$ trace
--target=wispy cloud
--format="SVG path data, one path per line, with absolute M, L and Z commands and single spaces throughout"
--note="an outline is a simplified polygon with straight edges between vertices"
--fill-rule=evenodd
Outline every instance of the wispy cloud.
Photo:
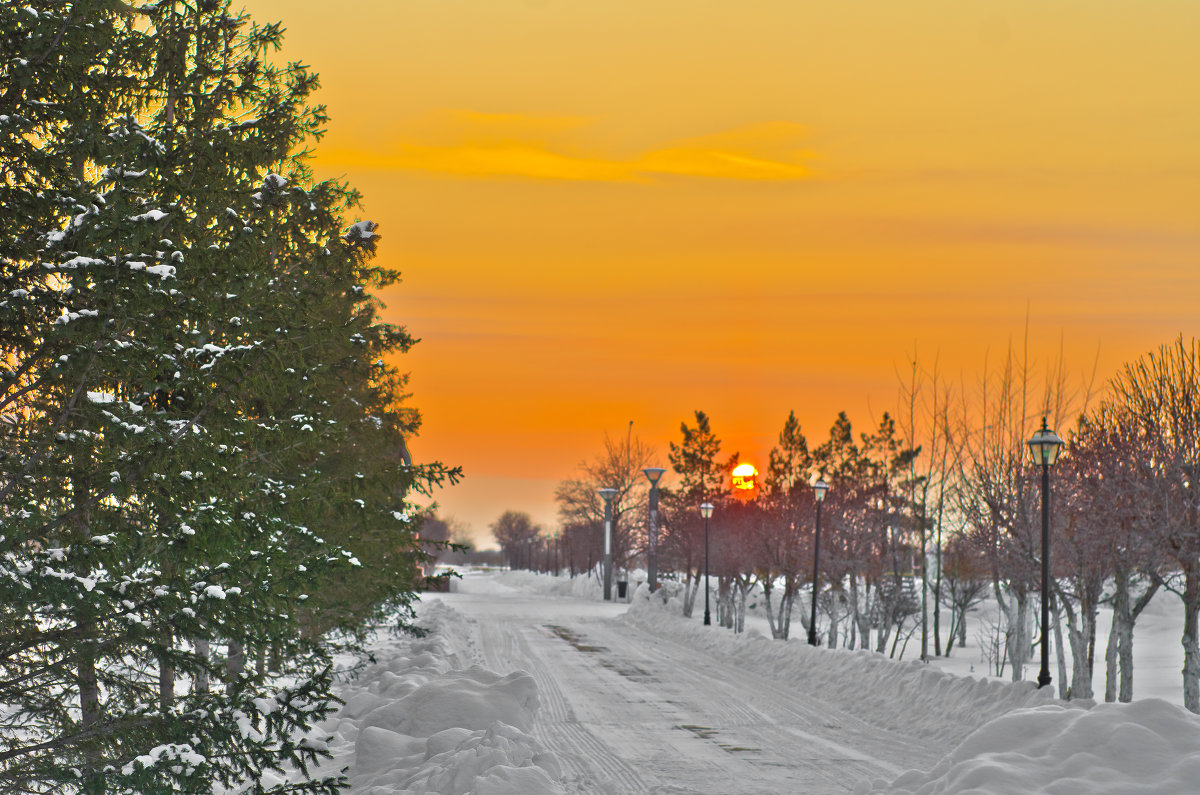
M 808 131 L 801 125 L 789 122 L 767 122 L 679 141 L 645 153 L 632 165 L 640 171 L 650 174 L 667 174 L 747 180 L 783 180 L 802 179 L 810 176 L 809 170 L 801 161 L 812 157 L 812 153 L 800 148 L 799 144 Z
M 789 122 L 767 122 L 676 141 L 669 141 L 627 158 L 604 156 L 587 138 L 593 120 L 580 117 L 552 117 L 517 114 L 486 114 L 467 111 L 441 111 L 419 118 L 392 132 L 388 144 L 375 150 L 358 149 L 322 150 L 321 161 L 347 168 L 421 171 L 462 177 L 614 182 L 649 182 L 658 177 L 690 177 L 739 180 L 797 180 L 811 175 L 804 163 L 813 154 L 799 146 L 807 131 L 802 125 Z

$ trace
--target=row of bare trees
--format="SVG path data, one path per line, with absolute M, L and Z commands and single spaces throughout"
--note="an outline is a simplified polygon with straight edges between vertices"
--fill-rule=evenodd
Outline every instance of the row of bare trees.
M 1183 702 L 1189 710 L 1200 711 L 1200 657 L 1197 646 L 1197 615 L 1200 610 L 1200 530 L 1194 485 L 1200 458 L 1200 346 L 1180 338 L 1124 366 L 1094 403 L 1086 383 L 1072 390 L 1061 366 L 1050 369 L 1035 400 L 1025 357 L 1012 354 L 984 379 L 976 424 L 968 424 L 969 411 L 943 426 L 943 432 L 957 439 L 958 464 L 944 471 L 952 501 L 945 506 L 953 522 L 951 535 L 962 540 L 987 573 L 990 589 L 1003 615 L 1004 646 L 1014 679 L 1020 679 L 1035 643 L 1050 642 L 1055 651 L 1061 697 L 1093 698 L 1093 677 L 1100 644 L 1105 666 L 1105 700 L 1129 701 L 1133 693 L 1133 638 L 1135 622 L 1160 588 L 1179 595 L 1183 610 Z M 1039 418 L 1068 429 L 1066 448 L 1053 473 L 1051 541 L 1052 626 L 1038 627 L 1034 611 L 1039 599 L 1041 485 L 1024 446 Z M 1112 608 L 1111 628 L 1107 640 L 1096 637 L 1101 606 Z
M 1097 399 L 1089 376 L 1072 379 L 1060 361 L 1036 372 L 1025 350 L 1012 347 L 995 362 L 987 362 L 977 384 L 949 383 L 937 369 L 914 362 L 901 387 L 898 411 L 883 415 L 869 433 L 856 433 L 846 413 L 838 414 L 826 439 L 811 447 L 793 411 L 785 421 L 757 489 L 736 494 L 727 485 L 739 454 L 725 455 L 708 415 L 697 410 L 667 453 L 673 475 L 662 484 L 658 569 L 679 588 L 685 615 L 691 615 L 704 580 L 704 526 L 697 506 L 708 501 L 717 506 L 709 527 L 709 571 L 715 579 L 718 623 L 740 631 L 749 608 L 762 601 L 773 637 L 788 638 L 793 614 L 808 630 L 816 507 L 812 482 L 823 477 L 831 487 L 824 505 L 818 595 L 822 642 L 902 656 L 918 642 L 922 659 L 950 654 L 967 641 L 967 614 L 989 596 L 996 605 L 996 670 L 1022 680 L 1040 642 L 1051 643 L 1062 697 L 1091 698 L 1097 656 L 1104 661 L 1106 701 L 1132 699 L 1134 625 L 1154 595 L 1163 590 L 1179 595 L 1184 613 L 1184 703 L 1200 712 L 1200 528 L 1196 490 L 1200 461 L 1200 344 L 1181 338 L 1125 366 Z M 645 564 L 648 483 L 640 470 L 657 463 L 652 449 L 629 433 L 619 439 L 606 438 L 603 452 L 558 487 L 560 526 L 557 538 L 511 544 L 515 556 L 528 547 L 542 550 L 513 564 L 582 574 L 599 565 L 603 548 L 603 504 L 596 490 L 614 487 L 614 558 L 619 569 Z M 1041 473 L 1028 455 L 1027 442 L 1044 417 L 1068 442 L 1052 474 L 1051 626 L 1040 627 Z M 1113 611 L 1109 637 L 1097 637 L 1101 608 Z

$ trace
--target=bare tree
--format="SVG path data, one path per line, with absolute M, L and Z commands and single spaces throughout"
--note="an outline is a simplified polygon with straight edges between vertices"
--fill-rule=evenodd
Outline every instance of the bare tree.
M 534 523 L 528 513 L 509 510 L 503 513 L 489 528 L 509 563 L 510 568 L 532 568 L 534 549 L 542 534 L 542 529 Z
M 1184 623 L 1182 642 L 1184 649 L 1183 690 L 1185 708 L 1200 713 L 1200 505 L 1198 496 L 1200 471 L 1200 342 L 1193 338 L 1190 342 L 1182 338 L 1127 365 L 1112 382 L 1111 410 L 1127 420 L 1141 447 L 1136 463 L 1139 470 L 1138 505 L 1152 520 L 1157 540 L 1179 573 L 1182 586 L 1168 585 L 1183 601 Z
M 906 479 L 921 568 L 921 599 L 922 657 L 928 658 L 931 629 L 935 655 L 942 656 L 941 623 L 942 552 L 944 531 L 956 482 L 953 475 L 960 470 L 961 441 L 965 434 L 961 432 L 961 419 L 953 417 L 949 408 L 962 398 L 959 391 L 943 381 L 937 356 L 926 370 L 914 354 L 907 380 L 901 377 L 899 421 L 900 433 L 907 447 L 921 452 L 910 459 Z M 933 558 L 933 582 L 930 583 L 929 561 Z
M 941 551 L 939 599 L 951 612 L 944 654 L 949 657 L 956 640 L 959 648 L 966 647 L 966 618 L 969 611 L 984 600 L 989 589 L 990 573 L 990 563 L 979 550 L 959 533 L 947 539 L 945 549 Z
M 613 565 L 619 568 L 631 567 L 643 548 L 649 484 L 641 471 L 655 463 L 654 449 L 632 434 L 632 422 L 624 437 L 614 438 L 605 433 L 603 451 L 594 458 L 580 463 L 576 476 L 560 482 L 555 494 L 563 537 L 571 539 L 571 543 L 588 551 L 589 566 L 600 560 L 603 553 L 603 538 L 604 504 L 597 491 L 602 488 L 615 488 L 618 494 L 613 498 Z
M 1071 436 L 1063 483 L 1061 504 L 1067 513 L 1066 541 L 1068 560 L 1079 554 L 1076 572 L 1096 568 L 1095 576 L 1111 593 L 1105 598 L 1114 612 L 1106 650 L 1106 701 L 1131 701 L 1133 686 L 1132 636 L 1137 618 L 1161 586 L 1165 556 L 1161 552 L 1139 506 L 1139 461 L 1146 453 L 1135 429 L 1123 422 L 1129 416 L 1113 412 L 1111 405 L 1103 405 L 1081 418 L 1077 431 Z M 1071 543 L 1079 534 L 1072 532 L 1077 524 L 1085 525 L 1083 548 L 1075 551 Z M 1086 663 L 1090 680 L 1095 648 L 1094 623 Z M 1072 696 L 1087 696 L 1078 683 L 1072 682 Z
M 1040 416 L 1059 426 L 1069 401 L 1061 358 L 1047 370 L 1040 401 L 1033 401 L 1034 380 L 1030 372 L 1026 335 L 1025 349 L 1018 355 L 1011 344 L 1000 367 L 994 373 L 985 360 L 974 431 L 965 441 L 957 509 L 965 521 L 969 537 L 989 561 L 994 594 L 1005 620 L 1006 646 L 1014 682 L 1023 678 L 1025 662 L 1032 656 L 1033 600 L 1037 598 L 1038 566 L 1040 555 L 1039 493 L 1034 483 L 1032 466 L 1026 463 L 1026 442 Z M 1049 643 L 1049 626 L 1040 631 L 1040 642 Z M 962 420 L 965 427 L 973 426 L 969 417 Z

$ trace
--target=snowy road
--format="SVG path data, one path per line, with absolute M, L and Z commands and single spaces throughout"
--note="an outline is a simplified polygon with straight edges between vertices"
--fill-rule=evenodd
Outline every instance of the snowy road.
M 845 793 L 865 779 L 891 779 L 907 768 L 930 768 L 946 749 L 919 744 L 900 733 L 871 725 L 863 714 L 854 714 L 788 682 L 752 673 L 728 658 L 687 647 L 614 619 L 626 606 L 533 595 L 497 587 L 488 581 L 457 582 L 460 592 L 436 597 L 473 620 L 475 655 L 489 668 L 499 672 L 527 670 L 539 685 L 541 705 L 532 733 L 559 757 L 568 791 L 626 793 Z

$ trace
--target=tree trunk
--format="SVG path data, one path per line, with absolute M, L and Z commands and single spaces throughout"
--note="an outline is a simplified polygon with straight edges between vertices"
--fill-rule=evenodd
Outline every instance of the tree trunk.
M 245 663 L 245 655 L 243 645 L 238 641 L 231 640 L 228 644 L 228 654 L 226 662 L 226 672 L 227 676 L 230 680 L 230 687 L 233 687 L 233 681 L 244 671 Z
M 174 701 L 174 687 L 175 673 L 174 666 L 170 664 L 165 653 L 158 655 L 159 672 L 158 670 L 160 711 L 166 713 L 170 711 Z M 170 649 L 173 640 L 171 632 L 168 628 L 160 634 L 160 642 L 165 649 Z
M 1024 666 L 1029 656 L 1029 640 L 1027 632 L 1028 606 L 1028 596 L 1022 591 L 1017 591 L 1006 596 L 1003 589 L 997 584 L 995 588 L 995 593 L 1005 621 L 1004 631 L 1008 661 L 1012 669 L 1012 681 L 1022 681 L 1024 672 Z
M 770 579 L 770 577 L 763 578 L 764 602 L 768 623 L 770 633 L 773 639 L 780 639 L 780 628 L 777 623 L 771 598 L 773 590 Z
M 880 653 L 888 653 L 890 640 L 893 653 L 899 638 L 900 628 L 894 625 L 892 598 L 888 597 L 883 586 L 884 578 L 875 587 L 875 605 L 880 608 L 877 612 L 879 617 L 879 626 L 877 630 L 877 642 L 876 651 Z M 895 594 L 899 594 L 901 589 L 897 577 L 897 581 L 893 586 Z M 891 641 L 891 637 L 894 628 L 897 633 L 896 641 Z
M 698 568 L 693 573 L 693 582 L 691 592 L 691 599 L 687 606 L 689 618 L 693 613 L 699 592 L 702 586 L 703 575 Z
M 100 712 L 99 689 L 95 663 L 95 657 L 93 647 L 89 644 L 85 644 L 79 655 L 78 672 L 80 693 L 81 725 L 85 730 L 100 720 Z
M 1126 703 L 1132 701 L 1133 689 L 1133 639 L 1135 623 L 1137 619 L 1162 585 L 1162 580 L 1154 575 L 1146 590 L 1134 604 L 1130 605 L 1127 586 L 1125 608 L 1127 614 L 1123 619 L 1117 639 L 1117 652 L 1120 665 L 1120 681 L 1119 700 Z
M 744 632 L 747 600 L 750 589 L 750 584 L 748 583 L 740 583 L 738 587 L 739 594 L 738 599 L 738 606 L 734 629 L 735 633 L 740 633 Z
M 785 587 L 784 595 L 780 607 L 780 618 L 781 634 L 779 639 L 786 640 L 790 637 L 790 624 L 795 598 L 795 591 L 794 587 Z
M 692 567 L 689 566 L 687 574 L 685 578 L 685 590 L 683 602 L 683 615 L 686 619 L 692 617 L 697 595 L 700 587 L 701 575 L 698 570 L 693 571 Z
M 837 592 L 831 592 L 829 601 L 831 618 L 828 639 L 827 648 L 833 649 L 837 648 L 839 627 L 842 612 L 840 609 L 842 600 L 840 596 Z
M 896 653 L 903 636 L 906 646 L 908 638 L 903 632 L 904 624 L 902 620 L 896 624 L 896 633 L 891 645 L 889 656 L 892 659 L 896 659 Z M 901 653 L 901 658 L 903 655 L 903 647 L 900 647 Z
M 936 568 L 934 588 L 933 621 L 933 631 L 936 656 L 942 656 L 942 650 L 940 630 L 940 616 L 942 585 L 942 521 L 941 517 L 942 507 L 942 497 L 939 495 L 939 503 L 935 545 L 935 564 Z M 949 656 L 949 648 L 953 634 L 948 637 L 946 652 L 946 656 Z
M 1069 700 L 1072 696 L 1075 678 L 1079 676 L 1078 658 L 1074 658 L 1074 676 L 1069 685 L 1067 677 L 1065 654 L 1063 639 L 1061 614 L 1062 610 L 1061 604 L 1065 601 L 1057 598 L 1053 603 L 1055 650 L 1058 673 L 1059 691 L 1059 698 L 1063 700 Z M 1075 652 L 1074 633 L 1072 633 L 1072 651 Z M 1046 634 L 1043 630 L 1043 643 L 1046 639 Z
M 1118 652 L 1118 622 L 1117 613 L 1114 608 L 1113 620 L 1109 635 L 1105 657 L 1106 665 L 1105 694 L 1104 701 L 1110 703 L 1116 701 L 1117 688 Z
M 1087 662 L 1089 698 L 1093 697 L 1092 689 L 1092 685 L 1094 681 L 1094 671 L 1099 604 L 1099 594 L 1096 594 L 1096 598 L 1093 602 L 1091 619 L 1088 623 L 1087 646 Z
M 81 714 L 81 727 L 85 730 L 97 723 L 101 717 L 99 690 L 94 649 L 90 643 L 85 643 L 78 656 L 78 679 Z M 102 764 L 102 758 L 98 749 L 90 744 L 84 749 L 84 778 L 87 782 L 82 791 L 92 795 L 101 795 L 106 789 L 99 774 Z
M 728 578 L 720 577 L 718 584 L 718 597 L 717 601 L 719 609 L 719 625 L 728 629 L 733 629 L 733 601 L 731 587 L 731 583 Z
M 950 619 L 948 629 L 947 640 L 944 657 L 950 657 L 954 645 L 954 641 L 957 635 L 956 612 L 952 609 L 950 612 Z
M 1194 713 L 1200 712 L 1200 634 L 1198 634 L 1198 610 L 1200 610 L 1200 568 L 1194 563 L 1184 568 L 1185 584 L 1183 596 L 1184 608 L 1184 627 L 1181 642 L 1184 648 L 1183 687 L 1184 707 Z
M 1133 656 L 1133 637 L 1134 623 L 1130 616 L 1123 616 L 1120 624 L 1117 628 L 1117 658 L 1119 662 L 1120 672 L 1118 700 L 1123 703 L 1131 703 L 1133 692 L 1133 675 L 1134 671 Z
M 877 629 L 877 643 L 876 652 L 881 653 L 887 653 L 889 640 L 891 631 L 891 623 L 885 619 L 882 623 L 882 626 Z
M 1067 635 L 1072 655 L 1072 674 L 1069 688 L 1064 688 L 1065 682 L 1060 682 L 1060 691 L 1064 692 L 1063 698 L 1093 698 L 1091 660 L 1094 638 L 1097 607 L 1088 588 L 1085 584 L 1080 590 L 1078 613 L 1061 591 L 1053 606 L 1055 613 L 1055 636 L 1059 656 L 1063 657 L 1061 619 L 1061 613 L 1065 610 L 1067 617 Z M 1060 676 L 1065 676 L 1065 670 Z
M 875 607 L 880 608 L 874 612 L 877 616 L 876 637 L 876 652 L 883 654 L 887 653 L 891 630 L 890 611 L 886 607 L 882 578 L 875 586 L 875 594 L 874 599 Z
M 868 606 L 869 605 L 870 585 L 864 581 L 861 593 L 859 588 L 858 577 L 852 573 L 850 579 L 851 590 L 850 594 L 852 614 L 852 619 L 855 623 L 857 639 L 851 648 L 869 649 L 870 644 L 870 618 Z
M 208 694 L 210 686 L 208 670 L 205 668 L 199 668 L 196 673 L 193 684 L 193 692 L 200 694 Z M 193 641 L 196 653 L 202 663 L 207 664 L 210 659 L 210 645 L 208 639 L 198 638 Z

